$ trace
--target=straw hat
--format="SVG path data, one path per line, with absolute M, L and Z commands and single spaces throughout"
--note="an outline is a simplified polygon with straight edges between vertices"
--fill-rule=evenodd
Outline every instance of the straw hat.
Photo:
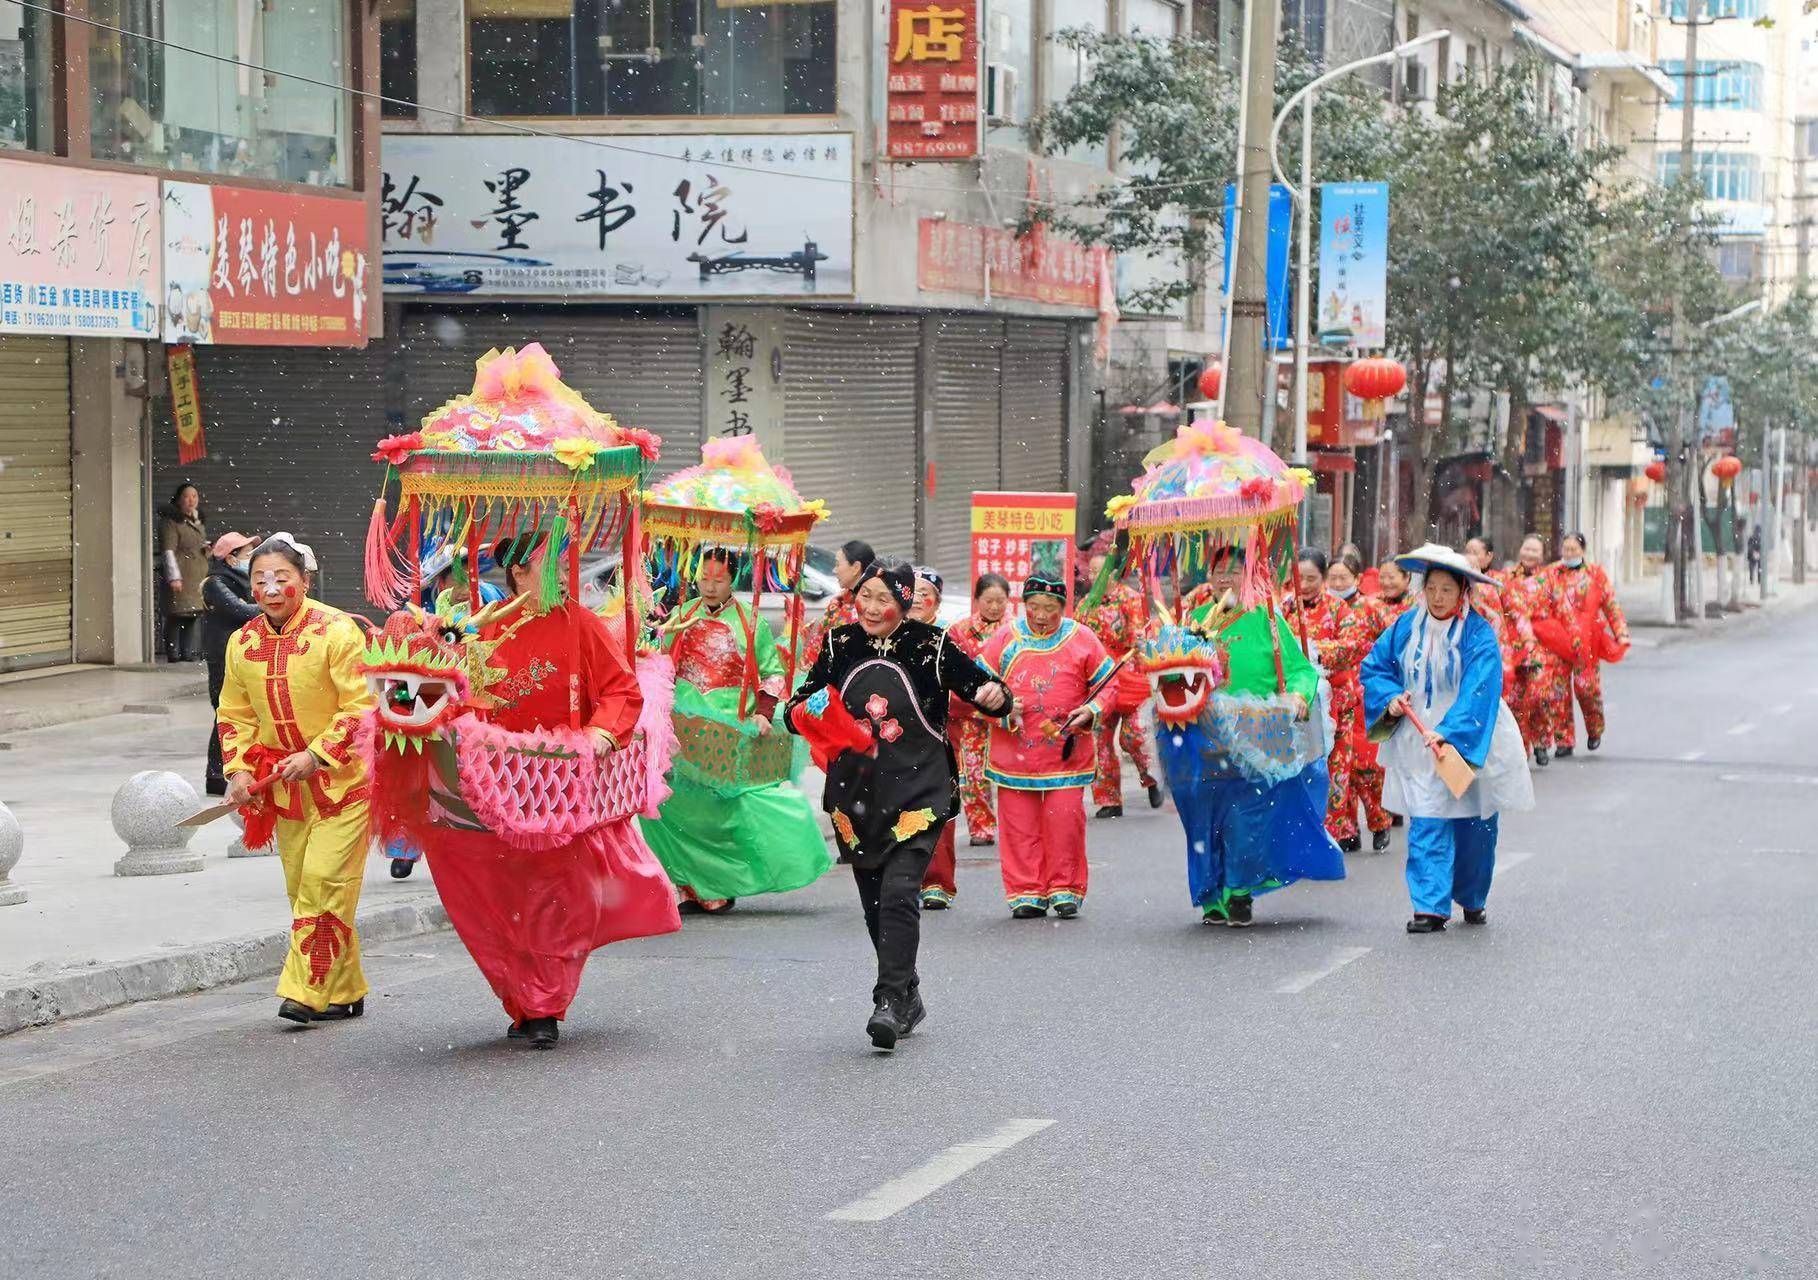
M 1412 551 L 1395 557 L 1395 563 L 1411 574 L 1421 574 L 1432 568 L 1440 568 L 1449 571 L 1464 581 L 1494 585 L 1494 580 L 1472 567 L 1462 553 L 1441 544 L 1428 543 Z

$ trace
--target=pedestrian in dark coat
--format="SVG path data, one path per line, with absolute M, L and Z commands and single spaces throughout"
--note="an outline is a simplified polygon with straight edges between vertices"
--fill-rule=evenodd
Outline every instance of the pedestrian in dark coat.
M 253 601 L 247 563 L 257 540 L 232 531 L 219 537 L 210 550 L 210 573 L 199 589 L 205 608 L 202 627 L 202 649 L 207 668 L 211 707 L 217 707 L 224 678 L 227 646 L 233 634 L 262 612 Z M 205 788 L 209 795 L 224 795 L 226 790 L 219 739 L 211 717 Z

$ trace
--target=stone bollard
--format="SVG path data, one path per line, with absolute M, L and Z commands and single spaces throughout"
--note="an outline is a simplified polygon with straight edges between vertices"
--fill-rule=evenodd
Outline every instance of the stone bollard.
M 195 829 L 175 825 L 203 806 L 194 788 L 179 775 L 166 771 L 144 771 L 129 778 L 116 793 L 111 808 L 112 827 L 127 846 L 127 853 L 113 865 L 116 876 L 179 874 L 203 870 L 203 855 L 187 848 Z
M 258 849 L 249 849 L 244 842 L 245 819 L 236 811 L 228 816 L 241 833 L 228 847 L 226 856 L 230 858 L 241 858 L 275 856 L 277 851 L 275 837 L 266 848 Z
M 20 904 L 27 900 L 27 890 L 22 886 L 10 882 L 9 876 L 22 854 L 24 840 L 22 828 L 16 818 L 4 804 L 0 802 L 0 906 Z

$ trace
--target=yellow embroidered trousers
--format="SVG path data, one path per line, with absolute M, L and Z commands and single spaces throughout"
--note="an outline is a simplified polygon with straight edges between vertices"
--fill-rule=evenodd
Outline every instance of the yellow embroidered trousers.
M 332 817 L 320 816 L 314 798 L 306 792 L 301 796 L 302 818 L 277 820 L 276 839 L 293 916 L 289 952 L 275 993 L 321 1012 L 331 1004 L 348 1004 L 367 995 L 355 922 L 368 848 L 367 807 L 364 799 L 352 802 Z

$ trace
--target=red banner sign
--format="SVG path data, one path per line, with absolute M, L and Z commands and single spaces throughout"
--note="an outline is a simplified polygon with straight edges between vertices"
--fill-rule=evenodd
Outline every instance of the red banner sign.
M 887 156 L 893 160 L 940 161 L 971 159 L 980 153 L 980 71 L 977 34 L 978 0 L 891 0 L 888 25 Z
M 1074 241 L 1038 231 L 1022 238 L 999 228 L 923 218 L 919 226 L 918 285 L 921 290 L 1009 298 L 1094 309 L 1098 307 L 1098 263 L 1105 250 L 1088 248 Z
M 369 275 L 374 271 L 367 234 L 367 209 L 363 201 L 168 181 L 164 185 L 165 342 L 290 346 L 364 346 Z
M 179 462 L 185 465 L 195 462 L 206 456 L 207 449 L 193 348 L 187 344 L 173 344 L 166 347 L 167 364 L 173 417 L 179 440 Z

